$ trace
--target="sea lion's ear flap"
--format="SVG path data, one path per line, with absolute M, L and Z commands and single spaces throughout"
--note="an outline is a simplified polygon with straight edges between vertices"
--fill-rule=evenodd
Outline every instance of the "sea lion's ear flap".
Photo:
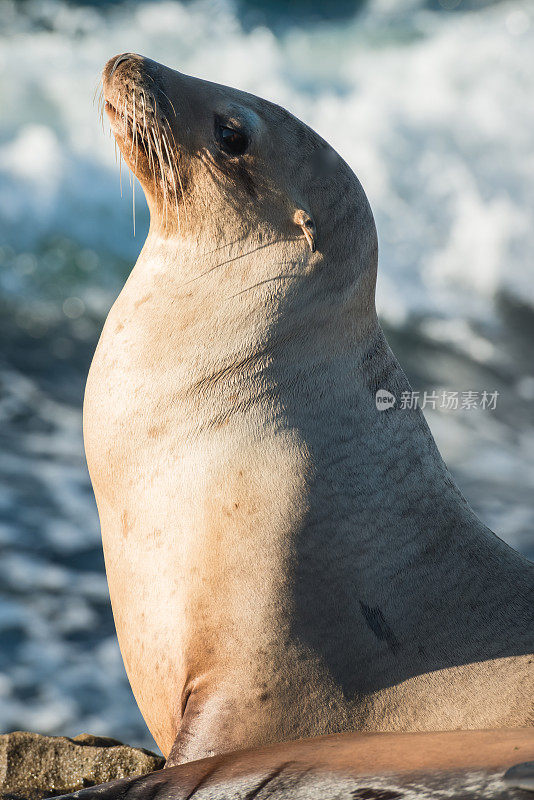
M 309 245 L 312 252 L 315 252 L 316 248 L 316 230 L 314 221 L 310 214 L 302 209 L 300 209 L 295 212 L 294 219 L 295 224 L 300 227 Z

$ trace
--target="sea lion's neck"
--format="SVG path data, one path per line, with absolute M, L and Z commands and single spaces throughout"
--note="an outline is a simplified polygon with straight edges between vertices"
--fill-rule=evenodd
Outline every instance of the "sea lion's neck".
M 147 243 L 136 268 L 132 322 L 142 337 L 160 337 L 151 342 L 151 350 L 160 353 L 160 365 L 181 363 L 182 393 L 193 400 L 197 427 L 209 426 L 221 415 L 230 416 L 235 412 L 228 399 L 240 394 L 235 413 L 265 401 L 273 426 L 283 416 L 283 427 L 298 431 L 315 471 L 312 514 L 320 514 L 321 494 L 336 486 L 341 524 L 348 526 L 371 561 L 386 540 L 396 541 L 392 552 L 392 568 L 400 568 L 419 553 L 428 553 L 434 540 L 442 550 L 450 537 L 462 537 L 466 531 L 485 529 L 470 509 L 445 466 L 420 409 L 402 407 L 401 397 L 412 390 L 379 326 L 372 299 L 357 307 L 353 305 L 363 292 L 347 294 L 345 303 L 321 302 L 320 294 L 296 262 L 294 244 L 254 242 L 247 248 L 230 244 L 208 250 L 206 244 L 196 249 L 184 243 L 182 259 L 179 241 L 170 245 L 154 236 Z M 380 389 L 390 393 L 397 401 L 388 411 L 377 408 L 376 395 Z M 140 305 L 138 298 L 150 297 L 150 304 Z M 272 282 L 272 276 L 284 276 L 288 280 Z M 156 293 L 160 305 L 156 311 L 152 306 Z M 339 428 L 332 437 L 330 426 Z
M 304 430 L 307 443 L 319 456 L 320 472 L 332 478 L 335 463 L 345 464 L 345 480 L 349 480 L 347 495 L 351 497 L 351 518 L 367 553 L 386 538 L 395 538 L 398 546 L 406 546 L 407 552 L 397 551 L 401 563 L 405 557 L 413 558 L 417 550 L 427 551 L 433 535 L 443 543 L 449 534 L 464 524 L 473 525 L 480 524 L 448 472 L 421 411 L 402 399 L 411 396 L 411 386 L 387 343 L 380 326 L 377 321 L 364 340 L 355 342 L 343 353 L 334 354 L 331 347 L 324 347 L 322 364 L 317 360 L 299 371 L 299 380 L 294 382 L 294 407 L 300 430 Z M 336 453 L 325 452 L 322 447 L 321 425 L 336 411 L 340 429 L 335 441 Z M 329 385 L 329 396 L 309 401 L 321 372 L 325 372 L 321 385 Z M 395 400 L 387 409 L 377 403 L 377 394 L 383 391 Z M 291 403 L 283 402 L 286 409 L 291 407 Z
M 303 357 L 315 359 L 325 347 L 324 340 L 329 339 L 328 352 L 345 352 L 350 342 L 364 340 L 377 315 L 367 307 L 361 312 L 355 306 L 362 295 L 348 287 L 345 299 L 341 267 L 331 271 L 322 254 L 311 254 L 304 237 L 281 238 L 260 230 L 254 237 L 239 238 L 239 231 L 223 240 L 166 238 L 153 229 L 150 234 L 118 304 L 139 330 L 134 336 L 150 337 L 152 348 L 163 354 L 179 349 L 180 362 L 189 369 L 182 377 L 194 386 L 204 386 L 209 393 L 213 376 L 231 372 L 234 383 L 240 375 L 243 390 L 253 386 L 252 372 L 257 376 L 274 360 L 279 360 L 287 348 L 295 354 L 294 364 Z M 206 398 L 210 405 L 221 400 L 220 391 Z M 150 296 L 152 304 L 140 306 L 137 299 Z M 374 279 L 372 275 L 369 280 L 374 289 Z M 334 293 L 330 285 L 338 283 Z M 204 398 L 198 394 L 200 404 Z

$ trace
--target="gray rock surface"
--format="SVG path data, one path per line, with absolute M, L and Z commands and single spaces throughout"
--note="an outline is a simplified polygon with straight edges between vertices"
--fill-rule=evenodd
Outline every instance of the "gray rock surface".
M 163 768 L 164 758 L 146 750 L 127 746 L 116 740 L 87 734 L 82 734 L 74 738 L 44 736 L 26 731 L 0 735 L 0 800 L 34 800 L 75 791 L 83 788 L 121 778 L 145 774 Z

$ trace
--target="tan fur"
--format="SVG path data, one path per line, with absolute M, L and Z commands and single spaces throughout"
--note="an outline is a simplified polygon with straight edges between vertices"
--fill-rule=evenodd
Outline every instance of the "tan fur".
M 349 168 L 320 137 L 281 108 L 245 93 L 185 76 L 137 56 L 110 60 L 104 72 L 104 90 L 113 129 L 125 160 L 140 178 L 151 210 L 151 228 L 140 257 L 106 322 L 88 378 L 83 412 L 87 458 L 99 509 L 110 590 L 121 650 L 136 699 L 156 741 L 172 763 L 270 742 L 348 730 L 404 731 L 530 725 L 532 721 L 534 619 L 532 566 L 486 529 L 473 514 L 445 468 L 420 411 L 376 410 L 375 393 L 380 387 L 398 394 L 409 387 L 379 328 L 373 303 L 378 245 L 372 215 L 361 186 Z M 222 157 L 214 133 L 217 119 L 247 128 L 252 144 L 243 156 Z

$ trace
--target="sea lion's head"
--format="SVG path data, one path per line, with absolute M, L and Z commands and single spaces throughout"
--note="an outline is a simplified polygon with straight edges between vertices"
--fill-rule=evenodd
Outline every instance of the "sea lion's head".
M 245 92 L 188 76 L 139 55 L 128 53 L 109 59 L 103 73 L 105 107 L 121 153 L 143 187 L 151 213 L 151 224 L 163 238 L 186 237 L 211 249 L 247 239 L 254 243 L 283 242 L 307 269 L 333 259 L 338 267 L 337 282 L 345 285 L 348 277 L 345 265 L 350 264 L 350 281 L 365 274 L 372 294 L 377 260 L 376 230 L 367 198 L 356 176 L 339 155 L 310 128 L 281 107 Z

